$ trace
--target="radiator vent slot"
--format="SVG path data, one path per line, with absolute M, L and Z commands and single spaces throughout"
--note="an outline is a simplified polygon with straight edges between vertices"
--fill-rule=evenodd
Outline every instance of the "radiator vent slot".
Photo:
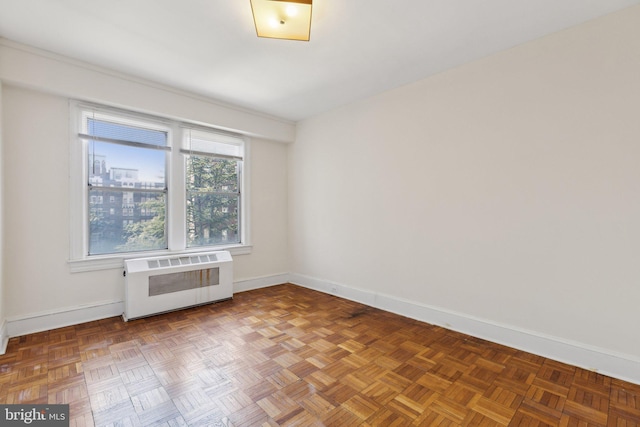
M 214 262 L 218 261 L 216 254 L 210 254 L 206 255 L 183 256 L 159 259 L 151 259 L 147 260 L 148 268 L 153 269 L 172 266 L 187 265 L 195 265 L 205 263 Z
M 149 296 L 153 296 L 182 291 L 206 287 L 219 285 L 219 268 L 209 268 L 211 269 L 196 270 L 158 275 L 149 277 Z
M 123 317 L 128 320 L 183 308 L 233 298 L 233 276 L 232 259 L 229 251 L 217 251 L 215 252 L 125 260 L 125 312 Z

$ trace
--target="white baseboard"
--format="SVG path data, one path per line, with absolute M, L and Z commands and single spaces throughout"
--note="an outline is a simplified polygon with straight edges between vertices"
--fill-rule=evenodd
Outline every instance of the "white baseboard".
M 37 313 L 15 318 L 7 319 L 7 332 L 9 337 L 14 337 L 78 324 L 110 317 L 119 316 L 123 313 L 123 301 L 112 301 L 110 302 L 102 302 L 83 306 L 71 307 L 59 310 Z
M 334 295 L 407 317 L 497 343 L 579 367 L 640 385 L 640 358 L 625 354 L 622 354 L 576 342 L 478 318 L 455 312 L 383 294 L 376 293 L 316 278 L 298 274 L 290 274 L 289 279 L 291 283 L 322 292 Z
M 9 338 L 78 324 L 91 321 L 122 315 L 124 308 L 124 301 L 111 301 L 76 307 L 70 307 L 64 309 L 32 314 L 15 318 L 7 319 L 0 330 L 1 345 L 0 350 L 4 349 Z M 241 292 L 289 282 L 289 274 L 281 274 L 243 280 L 234 282 L 234 292 Z
M 1 355 L 5 354 L 8 342 L 9 337 L 7 331 L 7 324 L 6 320 L 3 320 L 0 329 L 0 355 Z
M 240 281 L 234 281 L 233 289 L 234 287 L 234 293 L 238 293 L 256 289 L 268 287 L 281 284 L 289 283 L 289 273 L 281 273 L 281 274 L 265 276 L 255 278 L 239 280 Z

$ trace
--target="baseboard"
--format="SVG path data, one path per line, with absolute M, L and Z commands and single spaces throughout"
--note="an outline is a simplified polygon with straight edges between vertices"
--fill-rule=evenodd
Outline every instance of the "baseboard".
M 268 287 L 281 284 L 288 283 L 289 281 L 289 273 L 281 273 L 281 274 L 265 276 L 254 278 L 235 281 L 233 286 L 234 290 L 234 293 L 238 293 L 256 289 Z
M 73 307 L 52 311 L 33 314 L 17 318 L 7 319 L 7 331 L 8 337 L 13 337 L 55 329 L 110 317 L 119 316 L 123 313 L 124 306 L 122 301 L 112 301 L 99 303 L 83 306 Z
M 7 324 L 6 320 L 3 320 L 0 329 L 0 355 L 1 355 L 5 354 L 8 342 L 9 337 L 7 331 Z
M 640 358 L 625 354 L 622 354 L 576 342 L 478 318 L 455 312 L 383 294 L 376 293 L 316 278 L 298 274 L 289 274 L 289 281 L 294 284 L 311 289 L 334 295 L 407 317 L 453 330 L 565 363 L 640 385 Z
M 124 301 L 112 301 L 77 307 L 71 307 L 59 310 L 32 314 L 7 320 L 0 331 L 3 345 L 9 337 L 13 337 L 50 330 L 96 320 L 122 315 L 124 308 Z M 280 274 L 242 280 L 234 282 L 234 292 L 242 292 L 289 282 L 289 274 Z

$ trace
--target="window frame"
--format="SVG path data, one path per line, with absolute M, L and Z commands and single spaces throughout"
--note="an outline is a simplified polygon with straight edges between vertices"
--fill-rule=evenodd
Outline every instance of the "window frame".
M 91 240 L 92 234 L 90 224 L 85 224 L 87 236 L 86 240 L 87 244 L 86 253 L 89 258 L 100 255 L 120 255 L 130 253 L 156 251 L 168 249 L 167 237 L 168 233 L 166 217 L 169 210 L 167 194 L 168 190 L 168 167 L 170 160 L 172 133 L 171 125 L 162 121 L 135 117 L 129 115 L 117 114 L 92 108 L 80 109 L 81 122 L 78 130 L 79 134 L 78 138 L 83 147 L 85 163 L 84 179 L 86 179 L 89 204 L 86 208 L 91 216 L 92 205 L 101 204 L 103 197 L 113 191 L 122 194 L 121 214 L 123 230 L 129 224 L 133 223 L 136 193 L 163 195 L 165 207 L 164 237 L 162 246 L 151 250 L 130 250 L 115 252 L 97 252 L 91 253 L 92 245 Z M 91 177 L 88 171 L 96 164 L 86 160 L 95 148 L 90 148 L 92 141 L 112 146 L 127 147 L 136 150 L 144 150 L 145 155 L 160 151 L 163 158 L 163 181 L 160 188 L 156 185 L 149 187 L 145 185 L 137 188 L 132 179 L 134 170 L 126 167 L 111 165 L 109 177 L 116 181 L 122 181 L 117 185 L 103 185 L 99 183 L 92 184 Z M 106 137 L 92 137 L 88 127 L 91 120 L 111 123 L 128 127 L 153 131 L 164 135 L 164 144 L 157 144 L 110 136 Z M 92 192 L 96 192 L 102 196 L 91 196 Z M 95 197 L 96 201 L 91 200 Z
M 85 102 L 73 100 L 70 103 L 70 187 L 70 251 L 68 263 L 71 272 L 78 272 L 118 268 L 122 268 L 126 259 L 217 250 L 229 250 L 232 255 L 250 254 L 252 249 L 250 241 L 250 166 L 250 139 L 245 136 L 221 130 L 214 127 L 163 118 L 133 111 Z M 86 160 L 88 144 L 79 135 L 82 131 L 83 120 L 89 112 L 138 123 L 157 127 L 168 132 L 167 146 L 170 147 L 166 169 L 167 197 L 166 228 L 168 249 L 95 255 L 88 255 L 89 235 L 88 225 L 89 213 L 89 205 L 87 185 L 88 167 Z M 240 193 L 240 211 L 239 215 L 240 243 L 187 247 L 186 206 L 186 157 L 183 153 L 184 133 L 190 129 L 226 135 L 237 139 L 243 150 L 242 160 L 243 166 Z

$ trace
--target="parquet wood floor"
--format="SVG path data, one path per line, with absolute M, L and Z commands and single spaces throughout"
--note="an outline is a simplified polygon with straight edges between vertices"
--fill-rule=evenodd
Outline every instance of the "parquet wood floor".
M 0 403 L 70 403 L 71 426 L 456 426 L 640 426 L 640 387 L 588 371 L 317 292 L 289 284 L 236 294 L 234 300 L 125 323 L 118 317 L 10 339 L 7 355 L 0 357 Z

